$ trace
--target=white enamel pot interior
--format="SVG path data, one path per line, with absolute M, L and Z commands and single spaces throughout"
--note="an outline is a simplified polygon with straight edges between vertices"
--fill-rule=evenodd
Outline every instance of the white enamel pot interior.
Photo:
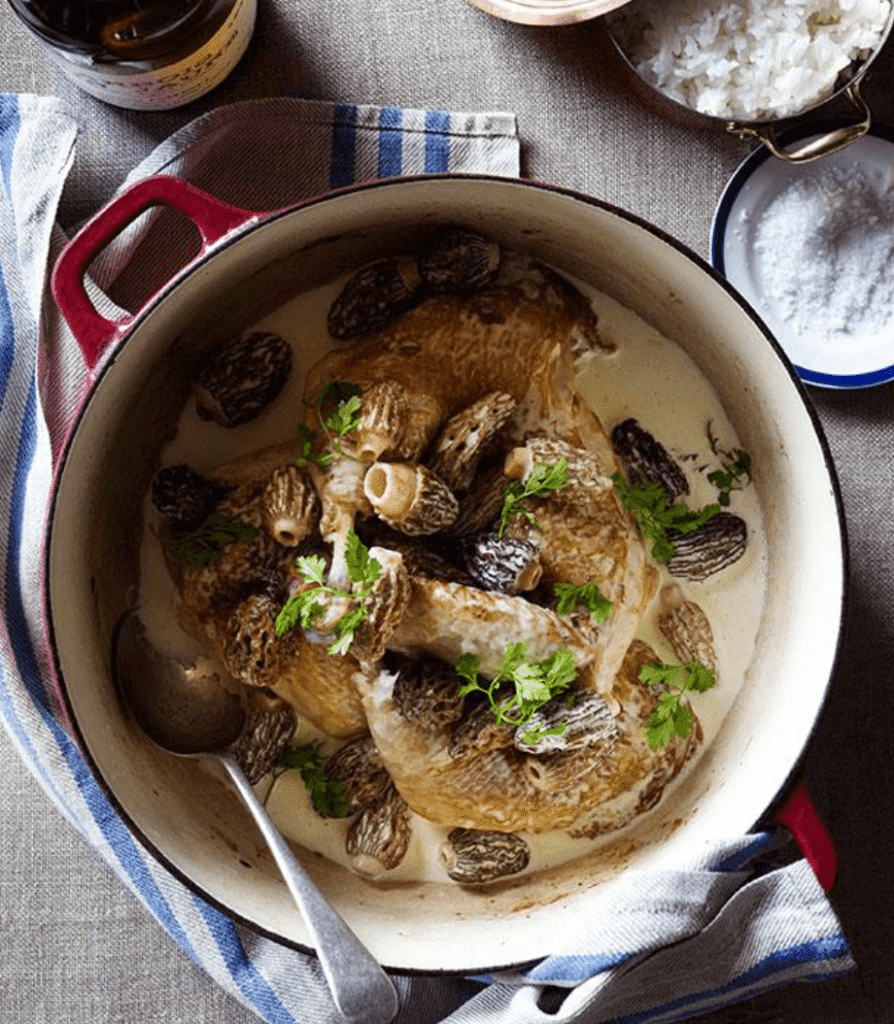
M 768 532 L 769 584 L 754 657 L 738 698 L 693 773 L 655 808 L 593 855 L 541 876 L 520 878 L 478 893 L 447 883 L 370 884 L 299 848 L 307 867 L 339 911 L 384 965 L 405 970 L 470 972 L 525 962 L 547 954 L 574 930 L 592 928 L 601 896 L 621 872 L 677 864 L 716 837 L 747 833 L 786 792 L 820 711 L 834 665 L 843 611 L 846 554 L 838 490 L 826 446 L 802 386 L 771 336 L 730 287 L 703 261 L 650 225 L 601 202 L 561 190 L 513 180 L 446 176 L 378 183 L 339 193 L 249 222 L 211 247 L 118 332 L 124 338 L 96 371 L 96 380 L 64 453 L 53 501 L 46 558 L 47 600 L 56 665 L 72 720 L 93 768 L 134 833 L 180 878 L 233 917 L 288 945 L 307 948 L 308 935 L 262 842 L 229 787 L 195 762 L 173 757 L 153 747 L 121 711 L 110 675 L 110 636 L 116 620 L 133 601 L 140 503 L 201 355 L 301 290 L 386 253 L 407 251 L 437 223 L 461 222 L 605 290 L 684 348 L 713 383 L 752 462 Z

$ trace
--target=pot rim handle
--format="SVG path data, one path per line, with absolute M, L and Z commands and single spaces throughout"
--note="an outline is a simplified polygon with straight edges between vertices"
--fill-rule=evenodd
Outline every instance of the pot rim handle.
M 851 83 L 845 90 L 844 94 L 861 116 L 861 120 L 854 124 L 834 129 L 799 147 L 792 149 L 785 149 L 779 144 L 772 126 L 762 126 L 757 128 L 730 123 L 728 127 L 731 132 L 743 140 L 752 139 L 759 141 L 775 156 L 793 164 L 805 163 L 836 152 L 865 135 L 871 127 L 872 118 L 870 110 L 861 94 L 858 80 Z
M 834 884 L 838 867 L 838 856 L 832 840 L 821 820 L 803 779 L 799 779 L 776 815 L 776 820 L 792 834 L 798 846 L 813 870 L 823 890 L 828 893 Z
M 65 247 L 54 265 L 51 277 L 51 288 L 54 299 L 77 340 L 90 370 L 94 370 L 104 356 L 126 333 L 137 314 L 132 314 L 111 321 L 97 310 L 85 290 L 85 276 L 92 260 L 117 234 L 152 206 L 168 206 L 180 212 L 195 224 L 201 239 L 200 251 L 187 266 L 202 258 L 211 246 L 229 234 L 260 216 L 257 212 L 230 205 L 181 179 L 170 175 L 156 175 L 133 184 L 116 196 L 80 229 Z

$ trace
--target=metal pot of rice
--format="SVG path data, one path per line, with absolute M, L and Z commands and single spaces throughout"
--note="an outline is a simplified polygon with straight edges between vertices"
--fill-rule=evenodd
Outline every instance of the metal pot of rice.
M 693 127 L 722 128 L 742 138 L 758 140 L 776 156 L 794 162 L 805 162 L 842 148 L 868 131 L 872 116 L 860 92 L 860 83 L 887 39 L 892 27 L 892 0 L 635 0 L 606 17 L 607 31 L 642 92 L 665 111 Z M 857 121 L 788 150 L 778 142 L 778 133 L 795 120 L 811 114 L 840 97 L 845 97 L 854 108 Z

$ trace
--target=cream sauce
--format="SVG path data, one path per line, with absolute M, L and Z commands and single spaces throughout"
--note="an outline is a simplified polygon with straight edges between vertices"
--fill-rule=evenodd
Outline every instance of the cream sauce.
M 710 383 L 681 348 L 654 330 L 643 318 L 606 295 L 574 282 L 592 301 L 603 338 L 618 344 L 615 354 L 596 353 L 581 366 L 577 382 L 583 396 L 597 413 L 607 431 L 628 417 L 634 417 L 678 459 L 690 483 L 689 507 L 698 508 L 716 499 L 716 491 L 705 475 L 720 464 L 710 451 L 707 426 L 725 451 L 738 448 L 738 439 Z M 754 486 L 733 492 L 730 509 L 748 523 L 749 543 L 743 559 L 703 583 L 675 580 L 662 569 L 662 584 L 673 581 L 706 611 L 714 633 L 719 682 L 713 690 L 695 697 L 693 703 L 704 732 L 703 750 L 711 743 L 742 684 L 753 653 L 766 582 L 766 552 L 762 513 Z M 326 311 L 343 283 L 339 281 L 294 298 L 251 328 L 274 332 L 291 341 L 298 366 L 285 390 L 259 420 L 231 431 L 199 419 L 191 405 L 184 410 L 176 436 L 161 455 L 162 465 L 186 461 L 200 472 L 293 435 L 302 409 L 303 372 L 325 354 L 331 344 L 325 325 Z M 347 822 L 319 818 L 297 773 L 287 772 L 258 786 L 279 829 L 292 841 L 348 867 L 344 846 Z M 150 640 L 188 664 L 199 652 L 195 641 L 183 633 L 174 620 L 177 594 L 165 568 L 153 526 L 158 517 L 147 498 L 141 574 L 141 610 Z M 387 881 L 416 880 L 447 881 L 436 852 L 448 829 L 434 826 L 414 814 L 410 817 L 413 837 L 404 862 L 383 876 Z M 623 829 L 596 840 L 573 839 L 561 831 L 525 836 L 532 850 L 529 872 L 563 863 L 618 837 Z M 656 626 L 656 602 L 646 612 L 640 634 L 667 661 L 677 660 Z M 301 723 L 296 741 L 320 740 L 326 754 L 339 744 Z M 698 752 L 667 787 L 666 794 L 699 765 Z

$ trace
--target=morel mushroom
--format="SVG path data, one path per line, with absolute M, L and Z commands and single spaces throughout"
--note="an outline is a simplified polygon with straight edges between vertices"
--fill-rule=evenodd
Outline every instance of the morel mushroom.
M 429 468 L 455 492 L 463 492 L 470 488 L 480 459 L 490 443 L 511 417 L 517 406 L 516 400 L 509 394 L 497 391 L 488 394 L 450 418 L 444 425 L 435 443 L 427 462 Z
M 398 866 L 405 856 L 411 837 L 408 806 L 393 785 L 389 785 L 381 798 L 365 808 L 350 826 L 346 835 L 345 849 L 354 870 L 365 877 L 373 879 Z
M 264 526 L 275 541 L 285 547 L 295 547 L 311 532 L 318 516 L 319 508 L 316 491 L 307 476 L 297 465 L 292 464 L 275 470 L 265 486 L 262 498 L 262 510 Z
M 186 463 L 161 468 L 154 476 L 150 490 L 151 501 L 157 510 L 176 526 L 185 529 L 191 529 L 201 525 L 214 509 L 224 490 L 219 483 L 208 481 Z
M 250 686 L 264 686 L 275 677 L 277 669 L 276 662 L 277 643 L 275 633 L 275 622 L 279 608 L 269 595 L 257 592 L 241 602 L 230 617 L 223 645 L 223 659 L 226 667 L 233 677 Z
M 642 486 L 654 482 L 660 483 L 665 489 L 671 502 L 676 501 L 691 490 L 682 470 L 663 445 L 658 441 L 634 419 L 630 418 L 617 425 L 612 432 L 611 439 L 615 451 L 627 470 L 627 475 L 631 484 Z
M 388 643 L 401 621 L 411 597 L 411 586 L 409 577 L 400 555 L 387 549 L 374 546 L 368 550 L 370 559 L 379 562 L 380 572 L 366 598 L 367 616 L 362 620 L 351 651 L 360 662 L 376 662 L 383 657 Z
M 666 565 L 671 575 L 695 581 L 702 581 L 735 563 L 744 555 L 747 545 L 747 525 L 741 517 L 727 512 L 720 512 L 694 531 L 685 535 L 672 534 L 671 538 L 676 552 Z
M 230 753 L 242 769 L 250 784 L 254 785 L 275 768 L 291 742 L 297 725 L 297 718 L 293 709 L 284 701 L 265 691 L 253 690 L 249 692 L 246 721 L 242 733 L 230 749 Z
M 713 633 L 710 623 L 703 609 L 696 603 L 685 598 L 679 586 L 672 584 L 661 589 L 658 627 L 669 642 L 677 658 L 684 663 L 697 662 L 717 675 L 717 667 Z
M 621 734 L 616 717 L 603 698 L 597 692 L 576 688 L 567 695 L 568 699 L 554 700 L 535 711 L 524 727 L 516 730 L 514 740 L 516 747 L 526 753 L 539 754 L 569 751 L 613 741 Z M 534 742 L 526 742 L 522 737 L 529 733 L 543 733 L 560 726 L 564 727 L 561 733 L 542 736 Z
M 460 227 L 449 226 L 439 230 L 421 251 L 418 260 L 419 271 L 424 282 L 432 291 L 465 294 L 485 285 L 495 277 L 500 265 L 501 251 L 499 245 L 478 234 Z
M 596 492 L 613 490 L 611 479 L 594 453 L 587 449 L 579 448 L 561 440 L 543 437 L 534 437 L 526 441 L 524 446 L 511 449 L 504 460 L 503 471 L 507 478 L 525 481 L 538 463 L 556 464 L 560 459 L 565 458 L 569 484 Z
M 194 383 L 197 413 L 201 418 L 213 421 L 224 427 L 231 428 L 242 425 L 258 417 L 281 391 L 290 375 L 292 367 L 292 352 L 287 342 L 277 335 L 267 332 L 254 332 L 243 338 L 237 338 L 215 351 L 199 372 Z
M 433 472 L 418 464 L 404 462 L 400 463 L 376 462 L 369 469 L 364 478 L 364 494 L 379 517 L 400 532 L 413 536 L 437 533 L 449 527 L 457 517 L 459 505 L 451 490 Z
M 347 801 L 345 812 L 347 817 L 357 814 L 366 808 L 382 801 L 391 782 L 390 777 L 370 735 L 366 734 L 344 745 L 327 759 L 324 770 L 330 780 L 340 782 L 343 786 Z
M 385 379 L 362 387 L 359 420 L 354 432 L 356 438 L 355 457 L 365 463 L 371 463 L 383 456 L 392 456 L 397 454 L 401 442 L 404 437 L 408 413 L 408 399 L 406 389 L 396 381 Z
M 456 519 L 450 528 L 450 533 L 461 536 L 478 534 L 488 530 L 499 517 L 505 500 L 505 491 L 510 479 L 504 474 L 502 465 L 489 467 L 478 474 L 470 490 L 459 499 L 459 510 Z
M 497 721 L 492 709 L 488 703 L 481 703 L 468 710 L 452 729 L 448 746 L 448 753 L 453 759 L 477 758 L 496 750 L 505 750 L 513 745 L 515 727 L 507 723 Z
M 495 531 L 469 539 L 464 548 L 466 568 L 477 584 L 486 590 L 509 594 L 515 594 L 534 589 L 539 582 L 542 574 L 538 549 L 534 544 L 526 540 L 498 536 Z
M 443 730 L 460 719 L 463 713 L 463 700 L 459 695 L 459 679 L 453 666 L 437 658 L 415 658 L 392 655 L 392 663 L 396 665 L 397 677 L 393 689 L 392 696 L 401 715 L 408 721 L 418 722 L 436 730 Z
M 389 259 L 375 262 L 361 269 L 348 280 L 328 311 L 327 324 L 330 334 L 341 340 L 353 340 L 386 327 L 415 304 L 420 278 L 415 262 L 409 258 Z
M 530 862 L 530 851 L 527 843 L 519 834 L 461 828 L 451 830 L 439 851 L 439 857 L 449 876 L 453 881 L 466 885 L 477 885 L 486 884 L 524 870 Z

